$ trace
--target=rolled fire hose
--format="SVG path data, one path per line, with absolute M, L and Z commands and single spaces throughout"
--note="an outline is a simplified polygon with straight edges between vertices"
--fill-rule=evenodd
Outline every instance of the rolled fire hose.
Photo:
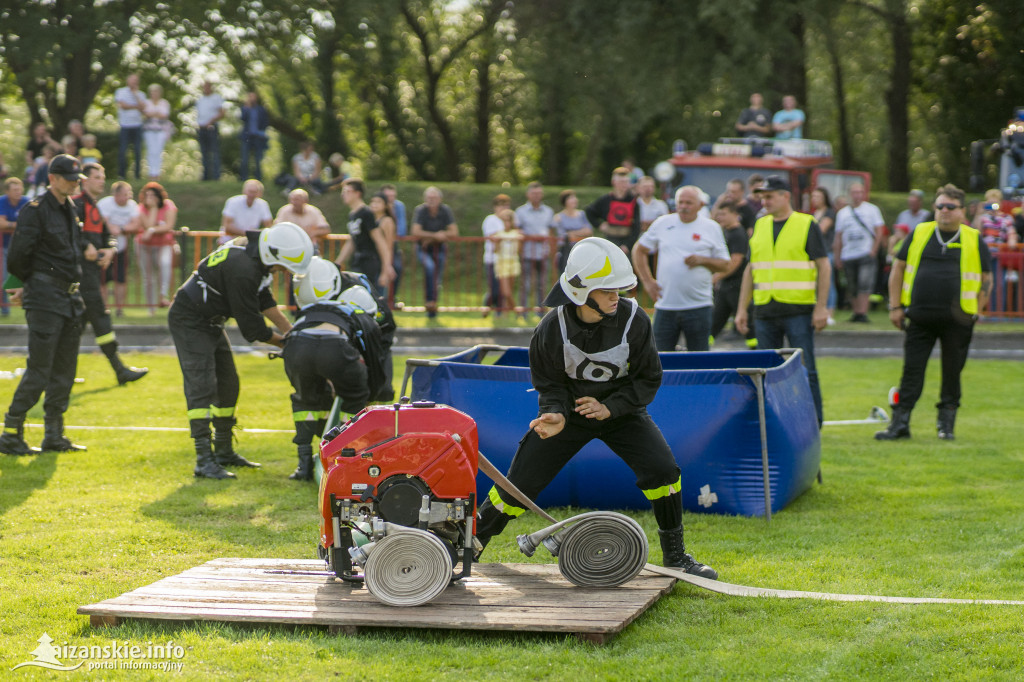
M 904 604 L 973 604 L 996 605 L 1024 605 L 1024 601 L 1010 600 L 930 598 L 846 594 L 750 587 L 732 584 L 688 574 L 681 570 L 644 563 L 629 579 L 644 569 L 660 575 L 674 578 L 713 592 L 733 596 L 756 597 L 772 597 L 784 599 L 802 598 L 819 600 L 853 602 L 880 602 Z M 535 548 L 537 543 L 556 535 L 561 528 L 586 514 L 559 522 L 534 503 L 503 475 L 481 452 L 478 465 L 481 471 L 528 509 L 554 524 L 530 535 L 519 537 L 520 549 L 531 544 Z M 571 553 L 563 542 L 561 547 L 556 547 L 560 570 L 567 579 L 578 585 L 561 567 Z M 591 512 L 598 516 L 624 516 L 611 512 Z M 646 563 L 647 545 L 645 536 L 642 561 Z M 585 586 L 612 586 L 610 580 L 599 585 L 580 585 Z M 589 557 L 585 554 L 580 560 L 585 563 Z M 594 545 L 588 545 L 587 549 L 593 551 Z M 585 571 L 588 578 L 591 572 Z M 612 532 L 623 532 L 617 529 Z M 575 562 L 576 556 L 570 560 Z
M 381 602 L 387 605 L 400 607 L 415 606 L 427 603 L 440 595 L 451 582 L 453 565 L 451 555 L 441 540 L 431 533 L 416 528 L 403 528 L 361 548 L 365 555 L 364 582 L 371 594 Z
M 579 587 L 615 587 L 634 579 L 645 566 L 648 553 L 647 535 L 633 518 L 613 512 L 587 512 L 555 524 L 532 534 L 518 536 L 520 550 L 530 557 L 540 542 L 557 558 L 560 572 L 568 580 Z

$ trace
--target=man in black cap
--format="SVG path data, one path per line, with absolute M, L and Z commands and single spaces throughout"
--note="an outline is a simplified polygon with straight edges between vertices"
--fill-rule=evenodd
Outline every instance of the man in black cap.
M 82 259 L 95 260 L 99 254 L 93 245 L 84 243 L 80 225 L 70 196 L 77 192 L 81 175 L 81 164 L 75 157 L 62 154 L 53 158 L 48 169 L 48 191 L 21 209 L 8 254 L 8 271 L 23 283 L 21 287 L 10 281 L 5 284 L 14 301 L 22 301 L 29 330 L 29 354 L 26 368 L 5 416 L 3 433 L 0 437 L 0 452 L 10 455 L 38 454 L 39 449 L 28 446 L 24 439 L 23 427 L 26 414 L 45 391 L 43 451 L 85 450 L 84 446 L 74 444 L 63 435 L 63 414 L 67 409 L 76 371 L 84 305 L 79 291 Z
M 766 178 L 765 184 L 755 191 L 762 201 L 766 215 L 756 221 L 750 243 L 750 258 L 743 277 L 738 307 L 734 320 L 736 329 L 743 335 L 748 331 L 747 307 L 752 296 L 755 308 L 755 330 L 759 349 L 778 349 L 784 347 L 784 337 L 788 345 L 802 350 L 819 427 L 823 419 L 821 395 L 815 361 L 813 334 L 826 326 L 828 318 L 827 301 L 831 279 L 831 269 L 820 228 L 810 215 L 793 211 L 790 186 L 782 176 L 772 175 Z

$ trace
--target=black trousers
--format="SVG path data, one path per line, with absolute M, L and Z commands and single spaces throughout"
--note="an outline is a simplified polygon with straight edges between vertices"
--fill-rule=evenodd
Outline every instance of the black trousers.
M 717 338 L 724 328 L 730 316 L 734 316 L 738 308 L 741 284 L 740 282 L 723 282 L 714 293 L 714 304 L 712 316 L 711 336 Z M 748 307 L 749 328 L 746 338 L 751 339 L 756 338 L 753 328 L 753 302 Z
M 293 416 L 296 426 L 296 435 L 294 441 L 297 445 L 308 445 L 315 436 L 322 435 L 327 413 L 331 409 L 335 394 L 341 399 L 341 411 L 353 414 L 364 408 L 370 398 L 366 367 L 356 349 L 340 334 L 320 335 L 298 333 L 289 336 L 283 352 L 286 374 L 295 391 L 291 396 Z
M 565 428 L 557 435 L 544 439 L 531 430 L 522 438 L 506 477 L 531 500 L 535 499 L 580 449 L 595 438 L 600 439 L 636 473 L 636 484 L 651 500 L 659 528 L 666 530 L 681 526 L 682 513 L 681 494 L 678 489 L 680 471 L 673 454 L 660 430 L 648 414 L 644 411 L 601 421 L 587 419 L 574 413 L 567 418 Z M 496 485 L 478 510 L 477 537 L 484 546 L 521 512 L 520 502 Z
M 82 277 L 80 285 L 80 293 L 85 304 L 85 320 L 91 325 L 98 345 L 102 346 L 115 341 L 113 332 L 111 317 L 104 301 L 102 286 L 102 271 L 95 262 L 83 262 L 81 267 L 82 271 Z
M 26 365 L 26 370 L 19 383 L 8 411 L 12 416 L 23 418 L 45 391 L 44 412 L 46 419 L 59 417 L 67 410 L 76 372 L 82 324 L 82 318 L 78 316 L 68 316 L 33 308 L 26 310 L 26 318 L 29 330 L 29 353 Z
M 182 373 L 184 390 L 192 438 L 211 437 L 211 422 L 218 430 L 233 427 L 235 410 L 240 390 L 240 384 L 229 341 L 222 324 L 215 324 L 195 310 L 184 294 L 179 292 L 169 311 L 168 321 Z
M 973 323 L 963 324 L 950 318 L 934 320 L 908 320 L 904 342 L 904 361 L 900 389 L 900 405 L 912 410 L 922 393 L 928 360 L 937 339 L 940 343 L 941 353 L 941 380 L 940 399 L 936 407 L 958 409 L 962 393 L 960 375 L 965 365 L 973 330 Z

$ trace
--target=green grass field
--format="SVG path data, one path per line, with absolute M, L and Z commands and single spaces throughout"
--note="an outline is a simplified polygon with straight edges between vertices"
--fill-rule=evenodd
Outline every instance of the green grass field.
M 238 481 L 194 480 L 188 433 L 67 429 L 70 436 L 90 447 L 88 453 L 0 459 L 0 667 L 2 679 L 63 679 L 62 674 L 12 666 L 28 661 L 44 631 L 59 645 L 159 644 L 170 640 L 185 648 L 180 679 L 399 680 L 447 679 L 590 680 L 745 679 L 1018 680 L 1024 667 L 1024 606 L 849 604 L 845 603 L 725 597 L 680 584 L 606 647 L 595 648 L 571 637 L 375 628 L 353 637 L 333 636 L 321 628 L 137 623 L 95 631 L 76 607 L 116 596 L 217 557 L 314 558 L 317 529 L 314 488 L 286 480 L 295 463 L 289 434 L 242 434 L 238 450 L 264 467 L 240 472 Z M 1024 599 L 1024 447 L 1024 364 L 971 360 L 965 372 L 965 398 L 954 443 L 935 439 L 933 401 L 938 388 L 935 362 L 912 425 L 913 441 L 881 444 L 871 440 L 872 426 L 826 427 L 823 436 L 823 480 L 766 524 L 763 519 L 686 514 L 687 544 L 697 558 L 714 566 L 729 583 L 790 589 L 929 597 Z M 103 356 L 83 355 L 67 421 L 73 425 L 186 426 L 179 370 L 172 354 L 126 355 L 126 361 L 151 367 L 151 375 L 137 384 L 118 388 Z M 899 359 L 824 359 L 819 360 L 827 419 L 863 418 L 898 378 Z M 242 427 L 290 429 L 289 389 L 280 362 L 253 355 L 237 357 L 244 384 L 239 413 Z M 514 534 L 543 525 L 527 514 L 490 545 L 487 561 L 550 562 L 544 551 L 527 560 L 514 549 Z M 96 671 L 89 679 L 164 679 L 165 673 Z M 22 356 L 2 355 L 0 371 L 24 365 Z M 15 382 L 0 379 L 0 403 L 8 404 Z M 653 539 L 654 517 L 645 511 L 635 515 Z M 43 421 L 40 406 L 29 413 L 30 424 Z M 28 439 L 38 442 L 42 429 L 31 428 Z M 661 559 L 655 541 L 651 560 Z

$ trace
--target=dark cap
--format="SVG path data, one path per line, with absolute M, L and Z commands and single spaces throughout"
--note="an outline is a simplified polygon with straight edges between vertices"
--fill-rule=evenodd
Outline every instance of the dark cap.
M 82 177 L 82 167 L 80 161 L 75 157 L 65 154 L 61 154 L 54 157 L 51 161 L 48 171 L 49 174 L 63 177 L 68 180 L 78 180 Z
M 791 190 L 790 184 L 780 175 L 770 175 L 765 178 L 764 184 L 758 188 L 754 190 L 754 194 L 759 193 L 775 191 L 783 191 L 790 192 Z

